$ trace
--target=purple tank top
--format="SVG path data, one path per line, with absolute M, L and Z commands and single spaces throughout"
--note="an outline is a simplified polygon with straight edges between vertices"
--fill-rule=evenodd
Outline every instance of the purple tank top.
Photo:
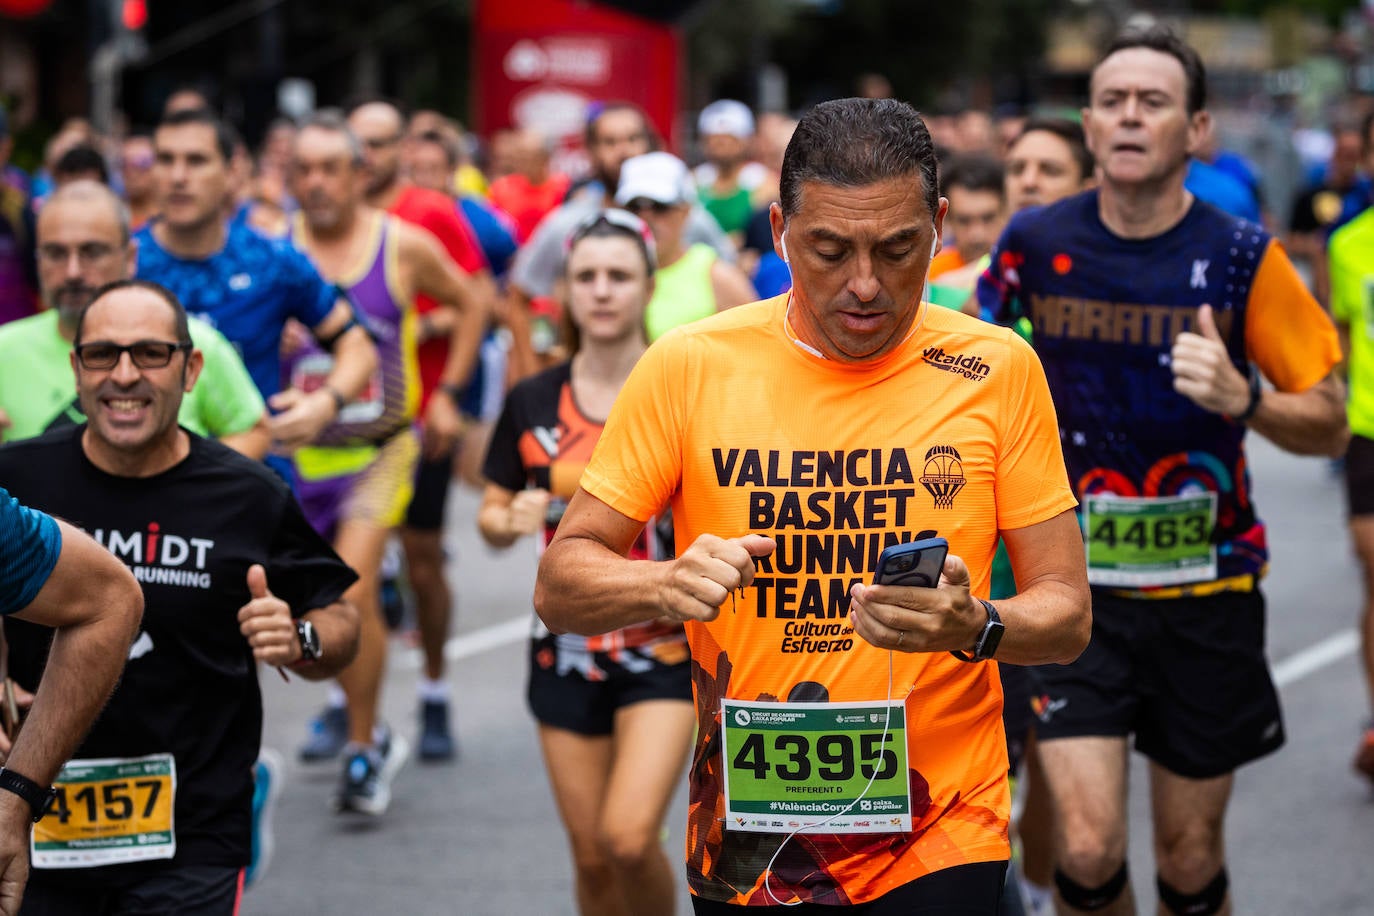
M 418 407 L 419 393 L 413 303 L 398 301 L 392 290 L 398 268 L 395 218 L 377 212 L 369 231 L 375 240 L 365 271 L 338 279 L 338 286 L 347 296 L 374 339 L 378 354 L 378 367 L 365 390 L 343 409 L 338 419 L 323 432 L 315 445 L 352 445 L 382 442 L 413 421 Z M 332 357 L 312 341 L 283 359 L 283 384 L 309 392 L 321 386 L 334 366 Z M 294 222 L 291 234 L 292 242 L 308 255 L 301 243 Z

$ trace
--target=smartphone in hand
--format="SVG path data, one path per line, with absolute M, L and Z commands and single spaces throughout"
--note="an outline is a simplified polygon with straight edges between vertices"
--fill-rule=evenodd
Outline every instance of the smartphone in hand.
M 933 588 L 938 585 L 944 562 L 948 553 L 948 541 L 944 538 L 936 537 L 890 546 L 880 555 L 872 584 Z

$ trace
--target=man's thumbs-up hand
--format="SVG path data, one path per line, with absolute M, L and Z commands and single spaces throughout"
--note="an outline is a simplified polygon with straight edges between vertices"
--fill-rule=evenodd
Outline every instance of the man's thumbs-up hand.
M 1171 365 L 1174 378 L 1174 389 L 1204 409 L 1211 412 L 1234 417 L 1244 413 L 1250 402 L 1249 380 L 1232 363 L 1225 341 L 1217 327 L 1211 306 L 1204 304 L 1198 308 L 1196 332 L 1181 332 L 1175 340 L 1171 353 Z
M 303 655 L 289 606 L 270 592 L 264 567 L 254 563 L 248 570 L 246 580 L 251 600 L 239 610 L 238 617 L 241 631 L 252 648 L 254 656 L 258 661 L 275 666 L 285 666 L 297 661 Z

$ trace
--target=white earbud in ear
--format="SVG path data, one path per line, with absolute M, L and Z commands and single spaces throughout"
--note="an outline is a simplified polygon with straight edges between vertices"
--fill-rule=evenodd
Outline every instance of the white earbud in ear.
M 938 236 L 934 236 L 932 239 L 932 243 L 930 255 L 933 260 L 937 252 Z
M 780 237 L 780 246 L 782 250 L 782 257 L 784 264 L 790 268 L 790 261 L 786 247 L 785 236 L 785 231 Z

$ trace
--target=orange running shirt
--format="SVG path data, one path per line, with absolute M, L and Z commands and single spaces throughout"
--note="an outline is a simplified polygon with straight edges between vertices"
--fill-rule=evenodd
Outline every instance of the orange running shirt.
M 932 258 L 928 270 L 928 279 L 932 280 L 944 274 L 965 267 L 966 263 L 955 246 L 951 245 L 944 248 Z
M 850 584 L 869 581 L 883 546 L 924 536 L 943 536 L 970 567 L 973 592 L 986 597 L 998 532 L 1041 523 L 1076 505 L 1065 473 L 1054 410 L 1042 369 L 1030 348 L 1012 332 L 948 310 L 923 306 L 920 329 L 891 354 L 862 366 L 823 359 L 800 347 L 785 325 L 788 295 L 738 308 L 675 330 L 649 348 L 620 394 L 580 486 L 627 517 L 646 520 L 671 502 L 679 550 L 705 532 L 728 538 L 756 532 L 777 538 L 778 550 L 759 562 L 756 581 L 709 623 L 688 623 L 699 726 L 691 772 L 687 857 L 690 888 L 704 898 L 756 905 L 774 903 L 763 890 L 764 871 L 785 835 L 725 831 L 719 702 L 724 697 L 754 700 L 884 701 L 888 693 L 888 654 L 855 636 L 846 619 Z M 967 863 L 1008 859 L 1009 800 L 1001 691 L 995 663 L 963 664 L 948 654 L 893 654 L 892 697 L 905 700 L 913 825 L 911 834 L 798 834 L 777 859 L 768 887 L 778 899 L 837 904 L 866 902 L 936 870 Z

